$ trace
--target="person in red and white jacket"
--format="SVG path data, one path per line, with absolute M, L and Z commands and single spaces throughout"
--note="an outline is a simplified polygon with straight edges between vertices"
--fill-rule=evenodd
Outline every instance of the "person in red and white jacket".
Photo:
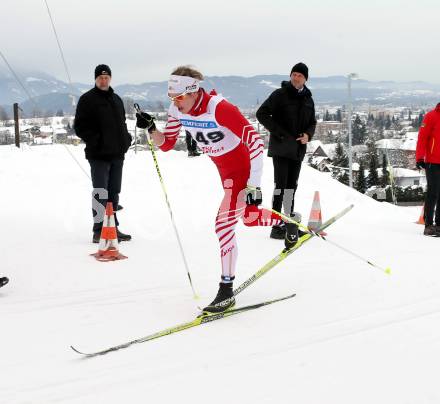
M 427 113 L 424 118 L 421 126 L 419 132 L 416 150 L 416 165 L 418 169 L 425 169 L 427 181 L 427 191 L 425 201 L 424 216 L 425 224 L 424 235 L 440 237 L 440 103 L 438 103 L 435 109 Z
M 235 227 L 241 217 L 246 226 L 272 226 L 281 222 L 280 217 L 268 210 L 256 207 L 262 203 L 261 180 L 263 164 L 263 141 L 253 127 L 236 107 L 213 91 L 209 94 L 199 85 L 203 78 L 202 74 L 189 66 L 180 66 L 173 71 L 168 83 L 168 95 L 172 102 L 168 112 L 168 121 L 163 132 L 157 131 L 150 116 L 145 113 L 137 113 L 137 126 L 148 129 L 155 144 L 164 152 L 174 148 L 181 127 L 195 140 L 200 150 L 209 156 L 217 168 L 223 185 L 224 194 L 215 222 L 215 230 L 219 240 L 222 272 L 218 295 L 204 310 L 208 312 L 220 312 L 234 306 L 233 289 L 237 256 L 237 247 Z

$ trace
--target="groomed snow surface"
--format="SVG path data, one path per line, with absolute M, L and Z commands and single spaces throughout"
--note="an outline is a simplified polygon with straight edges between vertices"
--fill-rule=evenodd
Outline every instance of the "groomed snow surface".
M 293 299 L 95 358 L 85 359 L 69 349 L 70 344 L 84 351 L 92 351 L 131 340 L 192 319 L 197 313 L 196 305 L 210 302 L 217 290 L 221 269 L 213 223 L 222 193 L 215 167 L 205 155 L 189 160 L 184 152 L 158 153 L 159 162 L 196 289 L 202 296 L 197 304 L 193 298 L 150 151 L 127 153 L 121 197 L 120 230 L 133 234 L 133 241 L 119 245 L 127 260 L 103 263 L 88 255 L 98 249 L 91 241 L 91 182 L 85 173 L 90 170 L 81 147 L 56 145 L 16 148 L 12 146 L 0 146 L 1 254 L 0 276 L 8 276 L 11 282 L 0 290 L 0 404 L 192 403 L 231 404 L 293 403 L 306 404 L 440 404 L 439 372 L 440 354 L 440 240 L 422 236 L 423 227 L 414 223 L 420 215 L 420 207 L 399 207 L 373 201 L 303 164 L 295 205 L 307 222 L 315 190 L 319 190 L 324 221 L 353 202 L 355 208 L 327 230 L 329 238 L 382 266 L 391 266 L 391 277 L 319 239 L 313 239 L 236 298 L 239 306 L 297 292 Z M 269 228 L 248 228 L 238 225 L 239 254 L 237 285 L 282 249 L 282 241 L 268 239 Z M 273 172 L 271 160 L 266 158 L 263 182 L 264 204 L 270 205 Z M 85 171 L 81 170 L 69 153 L 73 154 Z

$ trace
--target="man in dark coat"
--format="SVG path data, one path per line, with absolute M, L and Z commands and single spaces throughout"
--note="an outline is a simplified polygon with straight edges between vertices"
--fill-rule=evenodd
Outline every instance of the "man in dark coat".
M 113 90 L 110 86 L 111 78 L 111 71 L 108 65 L 98 65 L 95 69 L 95 87 L 82 95 L 79 99 L 76 112 L 74 128 L 76 133 L 86 144 L 85 155 L 90 164 L 92 182 L 94 190 L 92 199 L 94 223 L 93 228 L 93 242 L 98 243 L 100 237 L 107 200 L 111 202 L 117 211 L 121 187 L 124 156 L 131 143 L 132 138 L 128 132 L 126 124 L 125 111 L 122 100 Z M 122 233 L 117 229 L 118 241 L 127 241 L 131 239 L 130 235 Z M 115 214 L 116 227 L 119 224 Z
M 273 158 L 275 188 L 273 198 L 272 208 L 280 212 L 283 205 L 285 214 L 294 217 L 294 199 L 302 162 L 306 152 L 306 145 L 311 139 L 314 133 L 316 125 L 314 102 L 310 91 L 305 84 L 308 78 L 308 67 L 303 63 L 298 63 L 291 69 L 290 81 L 283 81 L 280 88 L 274 91 L 260 107 L 256 114 L 257 118 L 270 132 L 268 156 Z M 282 225 L 272 227 L 271 238 L 284 239 L 287 228 Z M 295 225 L 291 230 L 294 237 L 298 238 L 298 230 Z

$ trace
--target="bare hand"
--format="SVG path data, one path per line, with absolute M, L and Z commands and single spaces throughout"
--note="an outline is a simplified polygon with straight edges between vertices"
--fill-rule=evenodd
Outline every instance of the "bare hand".
M 300 144 L 304 144 L 308 143 L 309 139 L 309 135 L 307 133 L 303 133 L 302 136 L 296 139 L 298 141 L 302 143 Z
M 159 147 L 165 142 L 165 138 L 164 134 L 156 130 L 150 134 L 150 136 L 154 144 Z

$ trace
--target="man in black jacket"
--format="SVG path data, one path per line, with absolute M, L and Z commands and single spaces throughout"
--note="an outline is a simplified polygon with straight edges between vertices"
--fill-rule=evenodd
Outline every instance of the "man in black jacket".
M 95 87 L 82 95 L 79 99 L 76 112 L 74 128 L 76 133 L 86 144 L 85 155 L 91 167 L 92 184 L 94 189 L 92 199 L 94 223 L 93 228 L 93 242 L 98 243 L 100 237 L 107 200 L 112 202 L 114 209 L 118 209 L 119 195 L 121 189 L 122 175 L 124 156 L 130 146 L 132 138 L 128 132 L 125 120 L 125 110 L 121 99 L 110 86 L 111 78 L 111 71 L 108 65 L 98 65 L 95 69 Z M 118 241 L 127 241 L 131 239 L 130 235 L 122 233 L 117 229 Z M 116 227 L 119 224 L 115 214 Z
M 302 161 L 306 152 L 306 145 L 311 139 L 314 133 L 316 125 L 314 102 L 310 91 L 305 84 L 308 78 L 308 67 L 303 63 L 298 63 L 291 69 L 290 81 L 283 81 L 280 88 L 274 91 L 258 110 L 256 114 L 257 118 L 270 132 L 268 156 L 273 158 L 275 188 L 272 206 L 274 210 L 280 211 L 284 205 L 284 213 L 294 218 L 294 198 L 297 187 Z M 271 233 L 271 238 L 283 239 L 291 236 L 290 244 L 295 243 L 298 237 L 298 230 L 297 226 L 286 225 L 288 226 L 273 226 Z

